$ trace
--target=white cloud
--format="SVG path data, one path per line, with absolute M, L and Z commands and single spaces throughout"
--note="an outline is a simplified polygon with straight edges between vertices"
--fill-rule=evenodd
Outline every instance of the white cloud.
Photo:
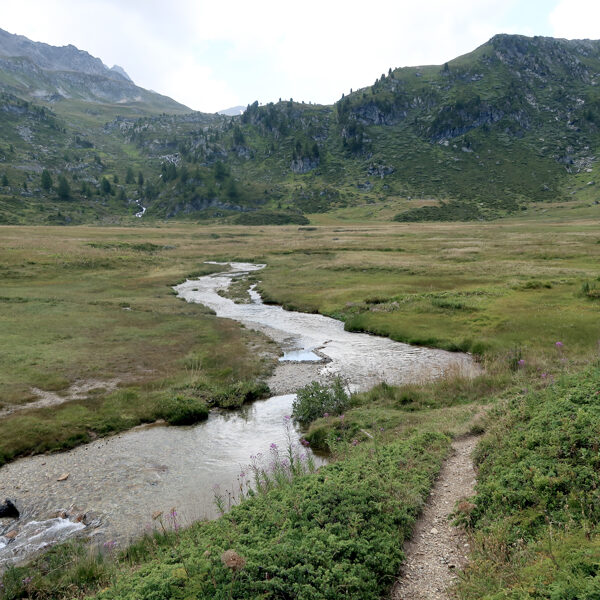
M 206 0 L 67 0 L 21 0 L 17 2 L 1 0 L 2 8 L 2 27 L 38 40 L 60 45 L 71 43 L 99 57 L 110 66 L 115 63 L 124 67 L 137 84 L 168 95 L 196 109 L 211 111 L 256 100 L 269 101 L 280 97 L 331 103 L 352 87 L 356 89 L 370 84 L 389 67 L 441 63 L 473 49 L 500 31 L 529 33 L 526 24 L 507 26 L 520 12 L 519 0 L 422 0 L 418 3 L 401 0 L 305 0 L 301 3 L 278 0 L 230 0 L 223 3 Z M 570 5 L 584 0 L 569 0 Z
M 555 37 L 559 37 L 573 39 L 600 39 L 600 3 L 596 0 L 561 0 L 550 14 L 549 19 Z

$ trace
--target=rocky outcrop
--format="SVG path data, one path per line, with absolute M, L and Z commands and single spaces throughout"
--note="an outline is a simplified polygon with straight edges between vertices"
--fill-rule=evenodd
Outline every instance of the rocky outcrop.
M 304 174 L 309 172 L 315 169 L 319 164 L 319 158 L 311 157 L 299 157 L 292 160 L 290 167 L 292 171 L 297 174 Z

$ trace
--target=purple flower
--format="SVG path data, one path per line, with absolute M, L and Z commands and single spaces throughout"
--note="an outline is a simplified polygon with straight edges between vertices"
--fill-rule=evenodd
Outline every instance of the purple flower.
M 542 373 L 541 376 L 541 378 L 545 379 L 547 377 L 547 373 Z
M 32 576 L 28 576 L 22 580 L 22 584 L 24 585 L 28 585 L 33 579 L 33 577 Z
M 558 340 L 555 344 L 556 347 L 558 348 L 562 348 L 564 346 L 563 342 L 559 341 Z
M 524 359 L 520 359 L 517 364 L 520 366 L 524 366 L 525 365 L 525 361 Z
M 308 447 L 310 444 L 307 439 L 302 438 L 301 437 L 300 442 L 304 447 Z
M 358 445 L 358 440 L 354 439 L 352 441 L 352 446 L 354 446 Z
M 339 417 L 342 422 L 345 418 L 345 415 L 343 414 L 342 413 Z
M 285 421 L 289 421 L 291 417 L 288 415 L 284 415 L 284 417 L 283 417 Z
M 328 416 L 329 418 L 329 413 L 325 412 L 323 415 L 323 417 L 327 418 Z
M 277 450 L 277 444 L 273 443 L 271 443 L 270 446 L 271 450 Z

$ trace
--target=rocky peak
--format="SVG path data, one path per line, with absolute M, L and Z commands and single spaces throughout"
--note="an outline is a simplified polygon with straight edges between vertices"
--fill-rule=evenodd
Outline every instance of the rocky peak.
M 39 42 L 34 42 L 23 36 L 10 33 L 0 28 L 0 56 L 7 58 L 26 58 L 42 69 L 48 71 L 72 71 L 89 75 L 103 76 L 112 79 L 120 80 L 124 79 L 131 81 L 121 68 L 114 70 L 108 69 L 100 59 L 92 56 L 88 52 L 81 50 L 70 44 L 66 46 L 59 47 Z
M 109 70 L 120 75 L 130 82 L 133 83 L 133 81 L 127 73 L 121 66 L 117 65 L 113 65 L 113 67 Z

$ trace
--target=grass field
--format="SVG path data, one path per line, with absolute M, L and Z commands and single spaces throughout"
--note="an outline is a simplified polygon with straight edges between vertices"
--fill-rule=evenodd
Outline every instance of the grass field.
M 253 260 L 266 262 L 268 267 L 257 275 L 264 298 L 290 308 L 324 313 L 344 320 L 348 329 L 377 333 L 403 341 L 477 353 L 486 364 L 513 365 L 533 375 L 558 373 L 568 366 L 584 362 L 597 353 L 600 330 L 597 299 L 582 292 L 585 281 L 594 288 L 599 276 L 600 242 L 596 219 L 583 219 L 574 210 L 571 219 L 531 218 L 482 224 L 361 224 L 306 227 L 230 227 L 181 225 L 147 228 L 39 228 L 3 227 L 0 243 L 0 268 L 2 272 L 0 358 L 0 403 L 5 407 L 34 400 L 33 387 L 61 392 L 77 381 L 119 379 L 121 388 L 111 394 L 97 390 L 91 402 L 70 402 L 59 408 L 17 413 L 0 422 L 0 451 L 6 457 L 68 445 L 154 419 L 160 395 L 180 389 L 228 385 L 257 378 L 269 368 L 269 359 L 257 360 L 252 343 L 268 349 L 265 340 L 233 323 L 213 318 L 201 306 L 185 304 L 174 297 L 170 286 L 190 275 L 210 272 L 220 267 L 203 264 L 207 260 Z M 50 446 L 44 441 L 59 422 L 62 433 Z M 36 435 L 20 435 L 29 429 Z
M 204 260 L 265 261 L 269 267 L 255 275 L 265 299 L 292 308 L 337 316 L 351 329 L 376 332 L 396 339 L 477 353 L 486 371 L 474 380 L 452 379 L 397 388 L 383 384 L 354 398 L 344 418 L 316 418 L 305 435 L 314 447 L 329 450 L 335 465 L 321 475 L 302 475 L 245 502 L 225 519 L 182 532 L 159 533 L 120 553 L 107 555 L 72 545 L 59 547 L 30 566 L 7 571 L 0 598 L 79 598 L 108 586 L 102 598 L 150 598 L 148 586 L 164 585 L 169 597 L 223 597 L 303 591 L 307 597 L 333 598 L 345 585 L 348 597 L 364 598 L 367 588 L 378 596 L 389 586 L 402 555 L 398 552 L 442 462 L 450 437 L 472 430 L 490 430 L 477 456 L 483 473 L 473 515 L 463 515 L 475 541 L 472 564 L 456 591 L 460 598 L 514 598 L 595 597 L 597 581 L 596 475 L 583 469 L 597 453 L 598 415 L 591 398 L 599 383 L 597 370 L 585 366 L 597 362 L 600 337 L 598 287 L 600 246 L 597 221 L 589 206 L 557 205 L 548 212 L 490 223 L 412 224 L 342 221 L 307 227 L 235 227 L 170 224 L 151 228 L 3 228 L 0 249 L 3 288 L 0 300 L 0 374 L 3 406 L 25 405 L 34 398 L 32 387 L 64 393 L 73 382 L 119 379 L 117 390 L 95 389 L 87 400 L 69 401 L 59 407 L 25 409 L 0 420 L 0 455 L 5 462 L 21 454 L 64 448 L 160 417 L 180 394 L 206 406 L 225 397 L 233 405 L 259 392 L 256 382 L 270 370 L 275 349 L 264 338 L 175 298 L 170 286 L 188 276 L 218 269 Z M 306 556 L 307 572 L 300 572 L 286 559 L 298 533 L 320 545 L 323 526 L 335 554 Z M 241 553 L 247 565 L 241 577 L 221 564 L 222 538 Z M 346 493 L 356 500 L 329 521 L 312 516 L 330 514 L 328 506 Z M 339 519 L 382 534 L 347 538 L 337 524 Z M 355 571 L 355 558 L 363 553 L 379 555 L 378 567 Z M 379 512 L 364 509 L 374 502 L 402 521 L 377 521 Z M 424 443 L 432 450 L 421 460 L 410 448 Z M 487 421 L 477 417 L 489 402 L 497 406 Z M 351 487 L 368 471 L 372 476 L 366 489 Z M 493 525 L 499 505 L 503 511 L 505 528 Z M 387 472 L 387 459 L 411 467 Z M 566 502 L 552 504 L 556 485 Z M 505 468 L 517 454 L 520 461 L 510 473 Z M 338 577 L 341 569 L 352 570 L 352 578 Z M 566 465 L 548 475 L 548 464 Z M 256 520 L 270 511 L 281 518 Z M 371 462 L 380 450 L 389 458 Z M 272 565 L 265 580 L 263 562 Z

